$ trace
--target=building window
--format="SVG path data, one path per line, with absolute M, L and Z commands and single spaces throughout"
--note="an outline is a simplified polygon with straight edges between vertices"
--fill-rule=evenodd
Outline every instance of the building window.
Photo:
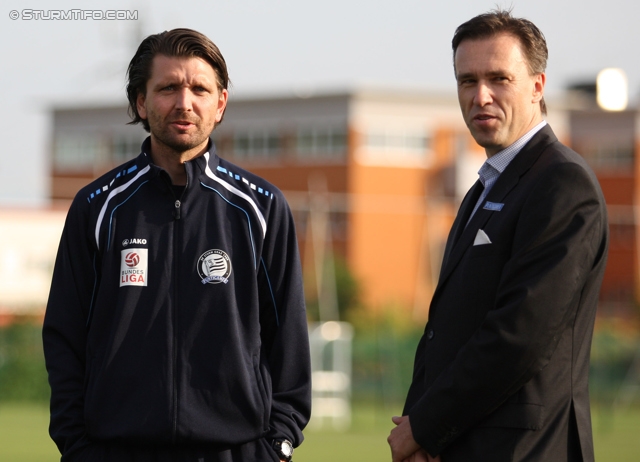
M 54 156 L 53 160 L 54 168 L 61 170 L 83 170 L 92 169 L 97 164 L 104 163 L 109 154 L 109 148 L 103 137 L 80 135 L 61 134 L 56 137 L 54 149 Z
M 112 161 L 116 164 L 120 164 L 139 156 L 141 149 L 142 139 L 136 136 L 126 136 L 122 135 L 118 136 L 116 135 L 113 140 Z
M 357 149 L 355 157 L 357 162 L 368 165 L 424 168 L 432 164 L 434 160 L 434 155 L 431 138 L 422 130 L 403 130 L 374 127 L 363 131 L 363 139 L 362 146 Z
M 431 149 L 431 139 L 423 132 L 416 133 L 383 131 L 372 131 L 368 133 L 366 137 L 366 145 L 368 149 L 391 152 L 395 152 L 400 151 L 424 154 L 427 150 Z
M 233 145 L 234 155 L 240 158 L 270 158 L 275 156 L 280 153 L 282 144 L 280 135 L 276 131 L 262 130 L 256 130 L 254 131 L 238 131 L 234 134 Z
M 317 158 L 340 155 L 346 153 L 347 147 L 347 133 L 346 128 L 322 127 L 312 127 L 308 128 L 299 128 L 297 135 L 297 141 L 296 145 L 298 154 L 302 157 Z

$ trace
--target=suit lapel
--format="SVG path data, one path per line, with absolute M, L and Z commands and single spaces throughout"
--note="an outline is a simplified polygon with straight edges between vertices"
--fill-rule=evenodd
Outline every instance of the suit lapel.
M 466 194 L 462 202 L 449 234 L 445 248 L 443 259 L 442 268 L 445 267 L 452 250 L 455 246 L 465 228 L 465 226 L 473 209 L 483 190 L 483 187 L 479 179 Z
M 546 124 L 525 146 L 511 162 L 495 183 L 485 200 L 478 209 L 467 226 L 465 227 L 468 217 L 480 194 L 476 195 L 474 202 L 467 201 L 473 191 L 477 190 L 477 183 L 463 200 L 464 210 L 462 206 L 455 221 L 447 243 L 440 276 L 434 299 L 440 288 L 457 265 L 464 254 L 473 241 L 479 229 L 483 228 L 491 217 L 496 213 L 509 213 L 507 195 L 517 185 L 521 178 L 539 158 L 545 147 L 557 140 L 550 127 Z M 495 212 L 482 208 L 487 201 L 506 204 L 502 212 Z M 460 233 L 458 238 L 452 238 L 456 233 Z M 482 191 L 482 185 L 478 190 Z

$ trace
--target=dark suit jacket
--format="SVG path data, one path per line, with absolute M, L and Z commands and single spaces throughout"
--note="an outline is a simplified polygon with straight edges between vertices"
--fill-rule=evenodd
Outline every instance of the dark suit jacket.
M 608 233 L 605 202 L 595 175 L 580 156 L 559 142 L 548 125 L 532 138 L 501 175 L 466 227 L 467 220 L 482 190 L 478 181 L 465 197 L 448 239 L 439 281 L 432 300 L 428 322 L 416 353 L 413 381 L 405 405 L 416 441 L 432 455 L 441 454 L 443 462 L 566 461 L 594 460 L 588 390 L 589 357 L 596 308 L 607 255 Z M 474 245 L 474 239 L 481 228 L 489 238 L 492 244 Z M 486 209 L 486 202 L 503 205 L 500 211 Z

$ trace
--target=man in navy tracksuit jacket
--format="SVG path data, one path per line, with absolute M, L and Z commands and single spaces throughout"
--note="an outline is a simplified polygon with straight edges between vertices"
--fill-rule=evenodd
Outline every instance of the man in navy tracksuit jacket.
M 128 94 L 135 122 L 141 122 L 152 135 L 142 144 L 142 154 L 81 189 L 70 208 L 58 253 L 43 330 L 46 362 L 52 391 L 50 432 L 65 461 L 286 461 L 303 438 L 301 433 L 310 415 L 310 367 L 301 272 L 292 215 L 281 192 L 264 180 L 218 157 L 208 135 L 222 118 L 228 97 L 226 64 L 215 45 L 196 31 L 178 29 L 145 38 L 130 64 Z

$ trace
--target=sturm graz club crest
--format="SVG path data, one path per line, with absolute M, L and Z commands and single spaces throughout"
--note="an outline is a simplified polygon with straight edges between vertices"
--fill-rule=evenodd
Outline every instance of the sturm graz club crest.
M 221 282 L 227 283 L 232 270 L 230 259 L 228 255 L 223 250 L 213 249 L 207 251 L 201 255 L 198 261 L 197 266 L 198 273 L 201 278 L 202 284 L 217 284 Z

